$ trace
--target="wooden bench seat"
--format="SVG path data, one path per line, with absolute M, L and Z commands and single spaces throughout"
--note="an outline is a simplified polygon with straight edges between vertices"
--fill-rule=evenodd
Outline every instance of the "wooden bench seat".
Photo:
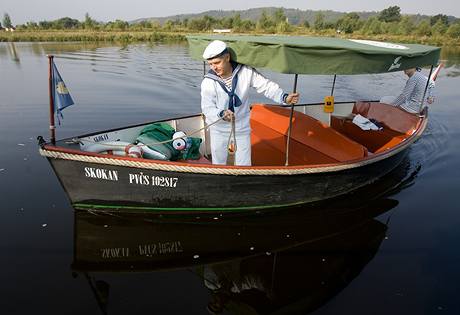
M 294 112 L 290 146 L 290 165 L 304 165 L 325 164 L 341 162 L 362 158 L 367 155 L 367 149 L 361 145 L 351 140 L 313 118 L 299 112 Z M 254 105 L 251 111 L 251 125 L 252 131 L 251 135 L 253 165 L 283 165 L 285 161 L 286 141 L 289 125 L 289 118 L 290 110 L 274 106 Z
M 359 114 L 370 119 L 374 119 L 382 125 L 383 129 L 378 131 L 370 130 L 363 130 L 354 124 L 350 118 L 338 117 L 332 116 L 331 123 L 331 127 L 355 141 L 365 146 L 370 152 L 375 153 L 383 152 L 393 147 L 410 137 L 419 124 L 420 119 L 416 115 L 406 112 L 399 108 L 389 105 L 380 103 L 358 102 L 354 105 L 353 114 Z

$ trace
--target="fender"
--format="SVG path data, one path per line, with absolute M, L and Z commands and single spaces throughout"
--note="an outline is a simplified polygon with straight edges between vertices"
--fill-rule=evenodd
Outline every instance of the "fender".
M 132 144 L 128 142 L 116 141 L 110 141 L 108 142 L 102 142 L 94 143 L 87 145 L 82 145 L 80 146 L 83 151 L 96 153 L 100 153 L 111 154 L 119 156 L 127 156 L 141 158 L 142 156 L 142 149 L 140 146 Z

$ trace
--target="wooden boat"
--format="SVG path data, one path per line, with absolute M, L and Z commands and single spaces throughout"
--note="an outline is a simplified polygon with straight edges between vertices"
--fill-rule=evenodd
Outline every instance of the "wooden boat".
M 291 206 L 323 200 L 348 193 L 373 182 L 395 168 L 406 155 L 410 146 L 421 136 L 427 125 L 428 115 L 427 107 L 418 115 L 410 114 L 398 108 L 377 102 L 337 102 L 332 112 L 324 113 L 323 104 L 301 104 L 292 108 L 262 104 L 253 104 L 251 113 L 252 166 L 234 166 L 212 165 L 210 154 L 210 135 L 206 128 L 203 114 L 161 121 L 188 134 L 193 133 L 202 139 L 200 150 L 202 158 L 198 160 L 165 161 L 90 152 L 84 150 L 89 144 L 105 142 L 133 143 L 145 124 L 92 133 L 62 140 L 40 143 L 40 154 L 47 157 L 73 205 L 78 209 L 138 211 L 239 211 Z M 389 48 L 372 44 L 331 39 L 244 37 L 223 37 L 231 49 L 233 58 L 239 62 L 286 73 L 337 74 L 371 73 L 401 70 L 419 65 L 435 65 L 439 57 L 439 48 L 419 45 L 394 45 Z M 363 130 L 352 123 L 352 117 L 357 113 L 382 125 L 382 130 Z M 217 37 L 189 37 L 192 56 L 199 54 L 208 42 Z M 302 57 L 322 60 L 322 69 L 314 62 L 300 62 Z M 284 51 L 283 60 L 278 60 L 280 49 Z M 261 58 L 273 54 L 274 58 Z M 330 57 L 333 51 L 336 58 Z

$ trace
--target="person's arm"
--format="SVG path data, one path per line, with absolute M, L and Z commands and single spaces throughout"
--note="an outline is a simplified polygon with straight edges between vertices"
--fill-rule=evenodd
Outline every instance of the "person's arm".
M 403 90 L 399 96 L 393 101 L 393 104 L 399 106 L 406 103 L 406 102 L 410 100 L 411 95 L 415 89 L 416 81 L 410 78 L 407 81 L 405 86 Z
M 206 117 L 212 121 L 214 121 L 222 117 L 220 115 L 222 110 L 217 107 L 217 98 L 216 93 L 213 82 L 209 79 L 204 79 L 201 84 L 201 108 L 203 113 Z
M 269 98 L 276 102 L 281 104 L 285 102 L 287 96 L 284 92 L 279 86 L 279 85 L 273 82 L 266 78 L 255 69 L 250 68 L 252 71 L 251 82 L 251 86 L 256 89 L 257 93 L 263 93 L 265 97 Z

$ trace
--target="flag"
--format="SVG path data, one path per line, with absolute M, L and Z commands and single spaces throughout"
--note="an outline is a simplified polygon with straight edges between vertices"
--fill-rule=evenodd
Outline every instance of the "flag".
M 54 62 L 52 64 L 52 85 L 54 93 L 53 92 L 54 106 L 54 110 L 58 115 L 58 120 L 60 115 L 62 117 L 61 111 L 65 108 L 69 106 L 74 104 L 74 103 L 66 86 L 60 75 Z

